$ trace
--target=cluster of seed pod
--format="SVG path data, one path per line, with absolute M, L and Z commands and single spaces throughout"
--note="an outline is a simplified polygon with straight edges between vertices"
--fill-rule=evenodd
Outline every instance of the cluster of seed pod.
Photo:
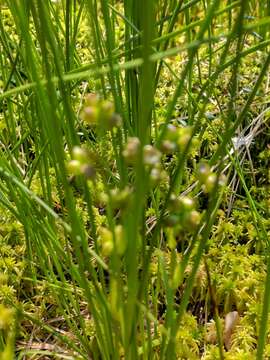
M 169 201 L 169 214 L 166 220 L 166 225 L 173 227 L 179 227 L 189 231 L 194 231 L 200 223 L 201 216 L 199 212 L 195 208 L 195 204 L 194 200 L 190 197 L 184 196 L 177 196 L 174 194 L 172 194 Z
M 126 187 L 122 189 L 116 187 L 116 188 L 111 189 L 107 192 L 109 193 L 102 192 L 100 193 L 99 198 L 103 204 L 107 205 L 110 201 L 110 205 L 113 210 L 117 209 L 120 210 L 125 210 L 128 206 L 129 205 L 132 194 L 132 190 L 130 187 Z
M 201 162 L 198 167 L 197 170 L 197 178 L 202 187 L 202 188 L 205 193 L 211 193 L 216 185 L 223 186 L 226 184 L 226 176 L 222 174 L 218 177 L 211 169 L 208 163 L 204 162 Z
M 119 114 L 115 113 L 115 108 L 112 102 L 105 100 L 101 99 L 98 95 L 94 94 L 87 94 L 84 105 L 80 114 L 82 121 L 91 126 L 99 126 L 106 130 L 112 130 L 113 128 L 121 126 L 122 120 Z
M 191 142 L 191 147 L 193 147 L 197 145 L 197 141 L 195 137 L 193 137 L 193 128 L 190 126 L 183 127 L 179 127 L 179 128 L 171 124 L 170 124 L 166 127 L 164 139 L 161 144 L 160 148 L 163 153 L 167 154 L 171 154 L 176 152 L 177 151 L 184 151 L 186 148 L 189 142 Z
M 167 179 L 167 173 L 163 168 L 161 162 L 162 153 L 153 145 L 145 145 L 142 150 L 140 141 L 137 137 L 129 137 L 124 150 L 123 151 L 123 155 L 127 164 L 130 165 L 136 165 L 140 158 L 140 152 L 142 151 L 142 161 L 145 166 L 149 171 L 149 175 L 150 181 L 152 186 L 156 185 L 163 180 Z
M 67 167 L 68 172 L 73 175 L 82 175 L 86 177 L 86 179 L 94 179 L 96 174 L 95 168 L 91 161 L 91 157 L 87 149 L 77 146 L 76 146 L 72 149 L 72 153 L 71 155 L 72 159 L 68 162 Z

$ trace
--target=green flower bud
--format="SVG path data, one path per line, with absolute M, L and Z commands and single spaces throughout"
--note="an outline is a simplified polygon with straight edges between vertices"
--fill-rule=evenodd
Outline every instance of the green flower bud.
M 111 120 L 114 114 L 114 105 L 110 101 L 104 100 L 106 101 L 101 102 L 99 109 L 99 117 L 98 122 L 99 120 L 99 125 L 105 129 L 105 130 L 109 130 L 112 129 L 112 125 Z
M 90 160 L 90 156 L 88 151 L 78 146 L 75 146 L 72 150 L 72 160 L 67 164 L 67 168 L 68 172 L 74 175 L 83 175 L 88 179 L 92 179 L 96 176 L 95 168 L 91 165 Z
M 113 114 L 115 110 L 113 103 L 107 100 L 104 100 L 101 104 L 100 108 L 101 116 L 105 118 L 110 118 Z
M 98 240 L 101 246 L 101 251 L 104 256 L 110 256 L 114 249 L 115 249 L 118 255 L 121 256 L 125 253 L 127 245 L 122 225 L 117 225 L 115 228 L 115 243 L 114 245 L 113 233 L 108 229 L 102 226 L 99 230 L 99 236 Z
M 114 246 L 112 241 L 110 242 L 111 241 L 106 241 L 102 243 L 102 254 L 105 256 L 110 256 L 113 250 Z
M 120 115 L 116 113 L 113 113 L 108 122 L 108 127 L 111 131 L 112 128 L 119 128 L 122 124 L 122 119 Z
M 119 114 L 115 114 L 115 109 L 113 103 L 107 100 L 101 100 L 97 95 L 93 94 L 88 94 L 85 98 L 85 105 L 82 110 L 80 115 L 82 120 L 90 125 L 98 125 L 106 130 L 111 130 L 115 127 L 121 126 L 121 118 Z
M 227 179 L 225 175 L 223 174 L 221 174 L 218 181 L 219 186 L 223 187 L 224 186 L 226 185 L 227 181 Z
M 178 212 L 180 208 L 180 204 L 179 197 L 178 198 L 175 194 L 171 194 L 169 201 L 169 206 L 170 210 Z
M 109 199 L 108 195 L 104 192 L 100 192 L 102 193 L 98 193 L 97 196 L 99 200 L 100 203 L 104 205 L 104 206 L 108 203 Z

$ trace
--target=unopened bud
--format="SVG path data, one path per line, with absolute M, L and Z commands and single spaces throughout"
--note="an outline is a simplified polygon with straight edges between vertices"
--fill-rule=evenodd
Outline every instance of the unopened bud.
M 115 111 L 113 103 L 109 101 L 106 100 L 101 103 L 101 111 L 102 115 L 108 117 L 112 116 L 112 115 L 114 112 Z
M 185 196 L 178 196 L 178 197 L 174 194 L 172 194 L 170 198 L 169 205 L 172 210 L 178 212 L 184 212 L 193 210 L 194 206 L 195 206 L 194 201 L 194 200 L 189 197 Z

